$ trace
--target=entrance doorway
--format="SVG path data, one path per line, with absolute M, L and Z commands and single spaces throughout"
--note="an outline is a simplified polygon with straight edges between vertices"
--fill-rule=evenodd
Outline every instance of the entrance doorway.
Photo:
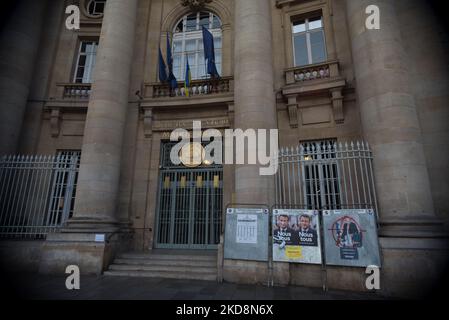
M 202 166 L 194 168 L 188 168 L 182 165 L 176 166 L 170 162 L 170 152 L 175 143 L 163 143 L 161 153 L 161 167 L 159 177 L 159 187 L 158 196 L 155 247 L 169 249 L 216 249 L 219 243 L 222 224 L 223 200 L 223 166 Z

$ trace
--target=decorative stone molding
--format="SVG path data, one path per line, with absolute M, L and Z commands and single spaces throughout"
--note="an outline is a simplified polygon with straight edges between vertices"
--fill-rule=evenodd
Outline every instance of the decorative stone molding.
M 60 134 L 61 126 L 61 112 L 59 108 L 56 108 L 51 110 L 50 119 L 50 127 L 51 135 L 53 138 L 57 138 Z
M 82 12 L 84 16 L 90 19 L 99 20 L 103 19 L 105 13 L 97 15 L 93 15 L 88 12 L 88 6 L 91 0 L 81 0 L 80 3 L 81 12 Z
M 145 109 L 143 118 L 144 132 L 145 138 L 151 138 L 153 133 L 153 113 L 152 109 Z
M 69 83 L 58 83 L 56 84 L 58 91 L 58 98 L 73 100 L 82 99 L 89 99 L 91 93 L 91 89 L 92 85 L 91 84 Z
M 339 62 L 336 60 L 331 60 L 326 62 L 300 67 L 289 68 L 285 70 L 286 85 L 282 89 L 282 93 L 284 100 L 288 100 L 287 107 L 290 121 L 290 125 L 293 129 L 298 127 L 297 108 L 297 98 L 305 99 L 312 96 L 329 97 L 332 105 L 335 123 L 340 124 L 344 122 L 343 98 L 343 90 L 346 86 L 346 81 L 342 76 L 339 69 Z
M 233 77 L 224 77 L 214 80 L 208 79 L 202 80 L 200 79 L 192 81 L 189 89 L 189 93 L 190 98 L 201 96 L 217 94 L 229 93 L 234 91 L 234 82 Z M 167 84 L 155 83 L 144 84 L 144 94 L 145 98 L 174 98 L 183 97 L 187 98 L 184 86 L 184 81 L 178 81 L 178 88 L 171 90 Z
M 196 12 L 204 9 L 205 5 L 212 2 L 212 0 L 181 0 L 181 4 L 186 7 L 188 6 L 192 11 Z
M 297 99 L 296 95 L 292 96 L 289 96 L 288 98 L 288 102 L 287 107 L 290 125 L 291 128 L 298 128 L 298 108 Z
M 342 88 L 331 89 L 331 95 L 332 105 L 333 109 L 334 119 L 337 124 L 340 124 L 344 122 L 343 98 L 342 92 Z
M 193 120 L 189 120 L 173 121 L 170 120 L 166 121 L 155 121 L 152 127 L 152 132 L 159 131 L 165 131 L 174 130 L 180 128 L 184 129 L 189 130 L 193 129 Z M 218 118 L 216 119 L 209 119 L 201 121 L 201 127 L 204 129 L 215 128 L 213 129 L 222 128 L 229 128 L 230 123 L 228 118 Z
M 234 103 L 229 103 L 228 106 L 228 110 L 229 126 L 232 128 L 234 128 L 234 124 L 235 110 Z
M 286 84 L 289 85 L 297 83 L 305 83 L 316 80 L 325 79 L 332 79 L 340 76 L 339 69 L 339 62 L 335 60 L 326 62 L 299 67 L 289 68 L 285 70 Z

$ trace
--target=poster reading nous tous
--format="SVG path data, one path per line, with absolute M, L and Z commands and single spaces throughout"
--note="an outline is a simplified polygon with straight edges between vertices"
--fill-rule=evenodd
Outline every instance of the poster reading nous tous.
M 366 267 L 370 265 L 375 265 L 380 267 L 380 258 L 375 215 L 373 210 L 331 210 L 323 212 L 324 233 L 326 264 L 333 265 L 359 267 Z
M 293 210 L 273 209 L 273 261 L 315 264 L 322 264 L 321 251 L 319 217 L 317 211 L 309 210 Z

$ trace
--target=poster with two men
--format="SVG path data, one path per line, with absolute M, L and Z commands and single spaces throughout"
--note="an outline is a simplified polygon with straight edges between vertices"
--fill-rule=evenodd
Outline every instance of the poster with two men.
M 273 212 L 273 261 L 314 264 L 321 264 L 322 260 L 321 255 L 321 248 L 319 218 L 318 211 L 310 210 L 299 210 L 275 209 Z

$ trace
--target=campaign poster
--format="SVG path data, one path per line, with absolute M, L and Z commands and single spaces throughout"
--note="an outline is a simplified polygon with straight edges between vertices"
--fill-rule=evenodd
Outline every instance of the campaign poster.
M 284 262 L 312 264 L 321 264 L 321 247 L 319 217 L 318 212 L 313 210 L 295 210 L 273 209 L 273 261 Z
M 352 209 L 350 210 L 328 210 L 323 211 L 324 236 L 326 264 L 330 265 L 358 267 L 366 267 L 372 265 L 380 267 L 380 259 L 377 230 L 375 214 L 373 210 L 360 210 Z

